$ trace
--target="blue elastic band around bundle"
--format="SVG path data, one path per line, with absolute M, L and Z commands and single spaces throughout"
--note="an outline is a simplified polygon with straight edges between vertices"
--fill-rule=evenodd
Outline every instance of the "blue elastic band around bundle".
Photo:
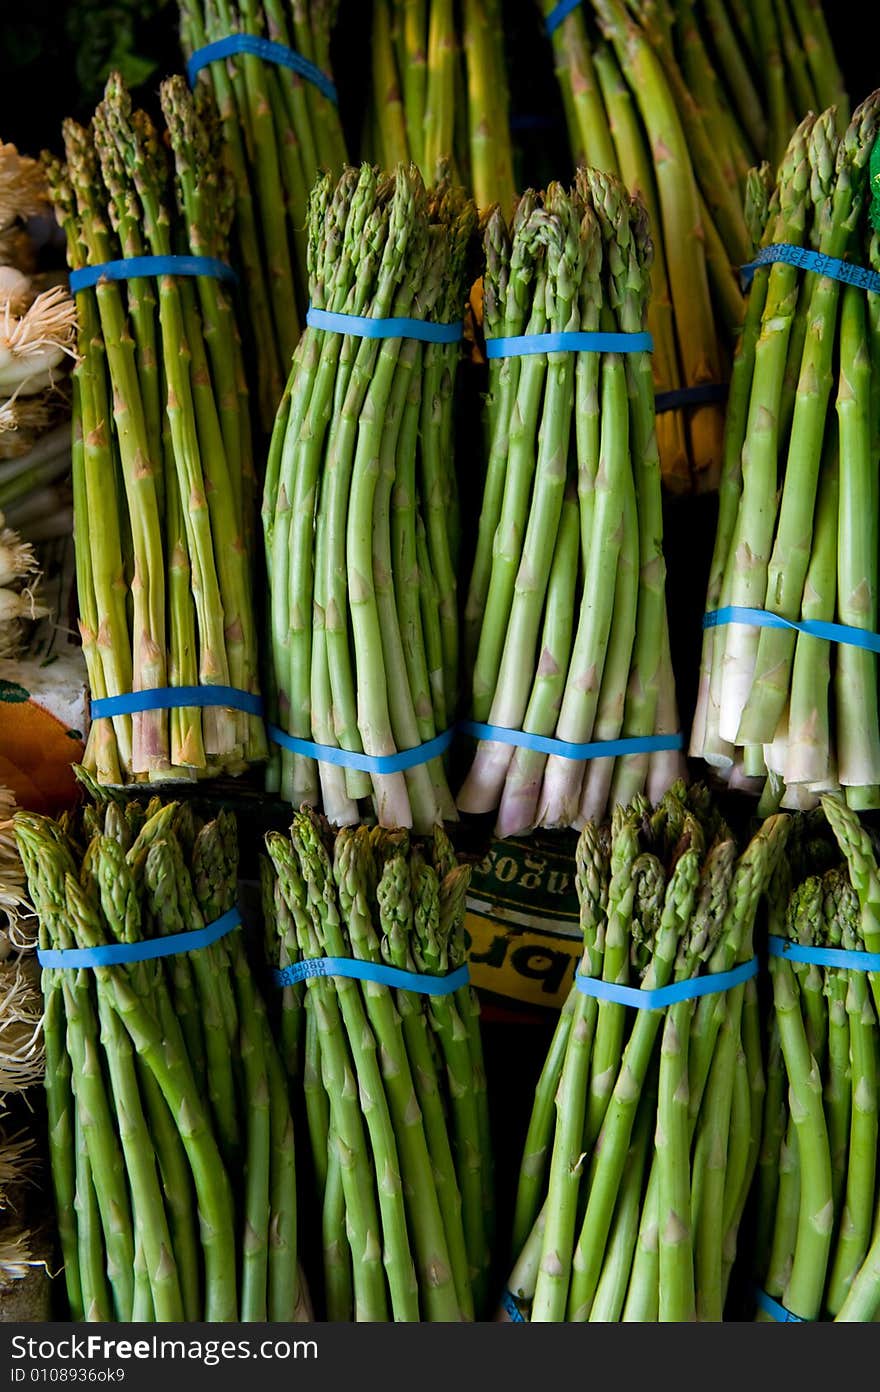
M 577 989 L 583 994 L 638 1009 L 658 1010 L 677 1003 L 730 990 L 757 976 L 759 967 L 758 960 L 753 958 L 729 971 L 685 979 L 657 989 L 643 989 L 622 985 L 577 973 L 575 979 Z
M 867 972 L 880 972 L 880 953 L 875 953 L 796 943 L 790 940 L 771 935 L 768 940 L 769 956 L 788 959 L 797 962 Z
M 527 1322 L 521 1311 L 520 1311 L 512 1294 L 509 1290 L 505 1290 L 502 1295 L 500 1301 L 502 1308 L 509 1317 L 512 1322 Z
M 753 261 L 740 267 L 740 277 L 744 288 L 748 288 L 756 270 L 762 266 L 777 263 L 785 263 L 880 295 L 880 274 L 870 269 L 823 254 L 814 250 L 787 243 L 779 243 L 763 248 L 757 253 Z
M 702 624 L 704 629 L 722 627 L 731 624 L 741 624 L 754 627 L 790 629 L 818 639 L 863 649 L 880 654 L 880 634 L 846 625 L 818 620 L 790 620 L 762 609 L 737 606 L 726 606 L 704 614 Z
M 70 272 L 69 285 L 72 294 L 91 288 L 105 281 L 124 281 L 137 278 L 171 275 L 192 277 L 204 276 L 237 284 L 237 276 L 232 267 L 213 257 L 186 254 L 182 255 L 147 255 L 113 260 L 93 266 L 84 267 Z
M 43 968 L 62 969 L 97 968 L 131 964 L 202 949 L 216 942 L 241 925 L 242 920 L 238 908 L 233 908 L 212 923 L 200 929 L 127 943 L 115 943 L 86 948 L 55 950 L 38 949 L 37 958 Z
M 449 344 L 459 342 L 463 335 L 463 322 L 437 323 L 406 317 L 372 318 L 329 311 L 309 306 L 305 320 L 308 326 L 332 332 L 370 339 L 408 338 L 434 344 Z
M 262 716 L 264 708 L 261 696 L 226 686 L 204 686 L 200 685 L 149 689 L 91 700 L 91 718 L 95 719 L 134 714 L 148 711 L 196 707 L 202 708 L 217 707 L 238 710 L 257 717 Z
M 334 105 L 338 104 L 337 90 L 333 81 L 320 69 L 296 51 L 283 44 L 253 34 L 236 33 L 208 44 L 195 51 L 187 62 L 187 74 L 190 85 L 194 84 L 198 72 L 213 62 L 242 53 L 257 57 L 263 60 L 292 70 L 316 87 Z
M 373 774 L 394 774 L 424 764 L 443 754 L 452 742 L 454 728 L 450 728 L 423 744 L 388 755 L 374 756 L 338 748 L 291 736 L 276 726 L 269 724 L 268 733 L 273 743 L 289 751 L 317 761 L 345 768 L 350 768 Z
M 624 333 L 592 331 L 572 331 L 566 332 L 487 338 L 485 342 L 488 360 L 556 352 L 588 352 L 629 353 L 653 350 L 653 339 L 649 332 Z
M 453 993 L 469 983 L 469 969 L 466 963 L 442 977 L 411 972 L 382 963 L 375 963 L 351 958 L 326 957 L 302 960 L 272 972 L 276 986 L 281 988 L 314 978 L 343 977 L 382 984 L 395 988 L 432 996 L 445 996 Z
M 703 383 L 697 385 L 664 391 L 655 393 L 655 414 L 662 414 L 676 409 L 723 403 L 729 394 L 729 383 Z
M 572 11 L 579 7 L 581 0 L 560 0 L 544 19 L 545 30 L 548 35 L 552 34 Z
M 775 1322 L 808 1322 L 788 1310 L 779 1302 L 762 1289 L 756 1287 L 754 1291 L 756 1303 L 760 1309 L 771 1316 Z
M 462 720 L 458 726 L 459 731 L 478 739 L 521 747 L 545 754 L 580 761 L 645 753 L 679 750 L 683 748 L 683 735 L 679 733 L 628 737 L 612 740 L 587 743 L 576 743 L 470 720 Z

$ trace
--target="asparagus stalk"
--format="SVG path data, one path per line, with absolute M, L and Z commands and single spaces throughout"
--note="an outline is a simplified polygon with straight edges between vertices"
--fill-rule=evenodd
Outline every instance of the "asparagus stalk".
M 427 84 L 428 7 L 424 0 L 406 0 L 402 6 L 397 6 L 398 51 L 406 115 L 406 137 L 409 142 L 414 163 L 423 168 L 425 141 L 425 108 Z M 427 171 L 428 178 L 432 171 Z
M 480 209 L 498 204 L 505 210 L 512 206 L 515 195 L 512 153 L 509 133 L 507 85 L 504 60 L 501 0 L 491 0 L 485 5 L 466 0 L 463 18 L 463 44 L 467 69 L 470 160 L 475 200 Z
M 607 110 L 623 183 L 644 203 L 652 231 L 653 259 L 651 270 L 651 293 L 648 305 L 648 326 L 655 343 L 651 363 L 656 391 L 674 390 L 680 386 L 681 380 L 665 249 L 655 230 L 661 225 L 655 177 L 635 103 L 611 47 L 604 43 L 595 50 L 594 60 Z M 690 477 L 684 420 L 681 411 L 667 411 L 658 416 L 656 428 L 664 477 L 670 487 L 690 487 Z
M 332 1130 L 346 1201 L 348 1239 L 351 1246 L 356 1319 L 385 1319 L 388 1308 L 382 1266 L 379 1217 L 363 1119 L 356 1101 L 357 1089 L 347 1041 L 342 1028 L 335 986 L 331 980 L 312 977 L 307 982 L 320 1043 L 320 1066 L 329 1102 Z M 323 955 L 311 918 L 308 895 L 296 855 L 287 839 L 273 832 L 267 838 L 267 848 L 275 866 L 282 893 L 303 935 L 299 945 L 304 956 L 315 957 Z M 376 1176 L 380 1183 L 391 1185 L 390 1202 L 394 1201 L 394 1176 L 384 1174 Z M 405 1289 L 407 1277 L 402 1267 L 397 1274 Z M 294 905 L 298 905 L 301 911 L 298 917 Z
M 72 1064 L 64 1042 L 64 1003 L 61 982 L 48 968 L 43 971 L 44 1008 L 43 1029 L 46 1053 L 45 1083 L 48 1119 L 48 1139 L 60 1245 L 64 1266 L 65 1289 L 72 1319 L 85 1319 L 95 1296 L 91 1293 L 97 1277 L 81 1273 L 79 1233 L 88 1232 L 90 1218 L 97 1210 L 88 1164 L 88 1152 L 81 1124 L 78 1120 L 72 1086 Z M 90 1240 L 83 1240 L 83 1246 L 89 1257 L 87 1265 L 91 1268 L 93 1247 Z M 109 1311 L 109 1298 L 99 1293 L 98 1304 Z M 103 1271 L 96 1290 L 102 1292 L 106 1281 Z
M 487 720 L 495 695 L 521 551 L 521 538 L 525 531 L 528 501 L 536 465 L 535 450 L 536 428 L 547 367 L 543 353 L 524 358 L 519 369 L 517 391 L 511 417 L 506 452 L 506 470 L 500 513 L 493 533 L 491 571 L 483 605 L 483 618 L 472 678 L 473 715 L 476 720 Z M 559 224 L 545 217 L 543 209 L 535 208 L 520 227 L 524 253 L 535 259 L 535 291 L 524 333 L 533 334 L 547 332 L 546 299 L 546 265 L 536 252 L 555 240 L 557 253 L 561 257 Z M 469 610 L 478 597 L 472 584 Z M 529 283 L 525 277 L 515 289 L 525 288 Z M 462 810 L 476 810 L 463 801 Z M 513 262 L 510 283 L 513 288 Z
M 810 77 L 805 50 L 802 46 L 787 5 L 784 0 L 774 0 L 776 19 L 785 65 L 788 71 L 794 108 L 800 112 L 820 109 L 826 104 L 818 100 Z
M 634 1251 L 638 1237 L 642 1183 L 651 1145 L 651 1130 L 656 1114 L 656 1096 L 652 1087 L 647 1086 L 640 1099 L 633 1135 L 606 1249 L 602 1273 L 590 1311 L 590 1322 L 616 1322 L 620 1320 L 631 1275 Z
M 766 593 L 766 567 L 771 544 L 775 505 L 780 398 L 790 333 L 797 303 L 797 273 L 787 264 L 774 264 L 770 269 L 760 335 L 755 346 L 755 364 L 742 452 L 742 489 L 737 520 L 728 555 L 724 591 L 730 604 L 754 607 L 760 605 Z M 737 740 L 741 717 L 750 692 L 758 643 L 757 631 L 735 624 L 726 629 L 725 656 L 720 695 L 719 735 L 733 745 Z M 773 240 L 802 244 L 807 213 L 804 154 L 816 120 L 807 116 L 792 137 L 787 158 L 781 166 L 778 187 L 779 211 Z
M 552 40 L 556 73 L 561 87 L 575 167 L 583 163 L 613 173 L 617 173 L 617 165 L 606 113 L 594 66 L 586 18 L 579 7 L 575 7 L 553 33 Z M 546 16 L 554 7 L 555 0 L 542 0 L 542 11 Z
M 841 362 L 837 406 L 840 429 L 841 494 L 837 548 L 840 622 L 877 631 L 877 546 L 874 528 L 876 477 L 871 465 L 872 447 L 868 407 L 871 389 L 871 370 L 866 328 L 864 296 L 850 293 L 856 287 L 847 287 L 843 293 L 840 341 Z M 841 644 L 835 663 L 835 694 L 839 715 L 837 748 L 839 780 L 852 807 L 873 807 L 880 796 L 880 749 L 877 739 L 877 687 L 871 659 L 865 651 Z
M 76 1141 L 75 1158 L 76 1185 L 68 1221 L 75 1217 L 74 1235 L 77 1246 L 65 1248 L 65 1271 L 69 1273 L 74 1263 L 79 1277 L 77 1291 L 70 1303 L 71 1313 L 79 1307 L 83 1317 L 95 1322 L 109 1320 L 113 1318 L 113 1306 L 108 1286 L 103 1234 L 83 1128 L 77 1115 L 74 1131 Z M 67 1282 L 70 1299 L 70 1279 L 68 1275 Z
M 767 148 L 767 124 L 763 107 L 749 64 L 750 55 L 747 46 L 741 44 L 726 6 L 719 0 L 707 0 L 704 7 L 709 31 L 726 80 L 726 87 L 755 151 L 765 153 Z M 803 113 L 810 109 L 809 103 Z
M 106 1252 L 106 1273 L 117 1318 L 130 1319 L 134 1292 L 133 1277 L 134 1244 L 130 1199 L 125 1181 L 123 1159 L 98 1050 L 99 1032 L 96 1001 L 90 973 L 84 969 L 61 979 L 76 1113 L 87 1150 L 90 1180 L 83 1174 L 81 1198 L 86 1215 L 95 1216 L 87 1184 L 93 1184 Z M 18 813 L 15 826 L 16 842 L 27 874 L 31 897 L 50 945 L 63 949 L 75 946 L 75 928 L 69 917 L 68 890 L 74 864 L 66 848 L 47 833 L 42 819 L 32 814 Z
M 785 79 L 779 31 L 774 5 L 761 5 L 753 7 L 756 38 L 762 57 L 766 79 L 768 115 L 768 154 L 772 164 L 778 163 L 782 157 L 788 132 L 791 128 L 791 111 L 785 88 Z
M 783 958 L 772 958 L 771 962 L 775 1007 L 779 1024 L 781 1044 L 795 1107 L 792 1116 L 798 1140 L 801 1169 L 801 1195 L 795 1249 L 784 1295 L 784 1306 L 802 1318 L 815 1319 L 820 1311 L 832 1234 L 833 1212 L 830 1157 L 826 1124 L 821 1101 L 821 1084 L 816 1064 L 809 1050 L 799 1009 L 794 974 L 790 965 Z
M 434 177 L 441 160 L 451 155 L 453 148 L 455 71 L 457 52 L 457 38 L 455 30 L 452 0 L 433 0 L 429 13 L 427 55 L 427 75 L 424 120 L 424 168 L 429 179 Z
M 627 356 L 627 368 L 638 536 L 638 590 L 634 640 L 625 703 L 620 723 L 601 726 L 600 738 L 649 734 L 655 729 L 661 681 L 662 644 L 665 621 L 665 566 L 661 543 L 662 528 L 659 443 L 651 405 L 649 360 L 644 354 Z M 629 207 L 633 251 L 621 281 L 619 321 L 622 332 L 638 332 L 644 328 L 651 264 L 651 243 L 643 208 L 635 201 Z M 645 784 L 648 761 L 642 756 L 626 756 L 615 764 L 611 792 L 613 802 L 627 804 Z M 601 814 L 612 771 L 610 761 L 600 761 L 587 772 L 580 815 Z
M 397 71 L 392 32 L 390 0 L 378 0 L 373 12 L 372 45 L 372 76 L 376 122 L 379 135 L 377 152 L 384 168 L 392 168 L 412 157 L 415 163 L 420 163 L 423 135 L 420 112 L 416 107 L 415 84 L 424 84 L 424 52 L 403 65 L 404 95 L 408 93 L 409 111 L 404 108 Z
M 225 64 L 216 63 L 200 77 L 200 85 L 210 83 L 216 99 L 234 184 L 237 262 L 243 270 L 247 286 L 252 346 L 259 345 L 261 370 L 257 378 L 260 421 L 265 432 L 269 430 L 285 376 L 284 365 L 273 329 L 270 288 L 264 265 L 258 219 L 252 194 L 249 162 L 252 158 L 252 144 L 240 80 L 241 66 L 234 59 Z M 187 56 L 223 35 L 212 27 L 220 23 L 195 0 L 179 0 L 182 45 Z
M 838 108 L 841 120 L 845 121 L 848 105 L 842 78 L 835 56 L 822 6 L 815 0 L 791 0 L 793 15 L 810 70 L 819 103 L 822 107 L 834 106 Z
M 164 597 L 162 591 L 162 546 L 157 487 L 158 458 L 151 455 L 135 362 L 135 348 L 126 326 L 120 286 L 106 281 L 95 290 L 109 369 L 113 383 L 113 414 L 132 529 L 132 543 L 134 556 L 132 665 L 134 690 L 163 686 L 166 682 Z M 69 174 L 88 247 L 90 265 L 112 259 L 111 244 L 102 220 L 96 193 L 97 173 L 95 157 L 87 133 L 72 122 L 65 123 L 65 144 Z M 160 711 L 140 713 L 132 719 L 132 770 L 137 773 L 163 768 L 167 761 L 167 717 Z
M 652 149 L 664 151 L 656 165 L 662 232 L 667 252 L 669 277 L 676 317 L 679 349 L 685 385 L 721 380 L 721 366 L 712 319 L 703 248 L 698 240 L 699 212 L 696 181 L 682 124 L 668 81 L 644 34 L 617 0 L 594 0 L 594 7 L 605 34 L 612 43 L 630 87 L 635 94 Z M 695 470 L 711 481 L 720 469 L 722 437 L 721 416 L 717 407 L 703 406 L 694 409 L 688 423 Z
M 511 534 L 511 554 L 505 570 L 513 582 L 503 646 L 489 717 L 491 724 L 520 729 L 529 696 L 524 682 L 536 644 L 553 554 L 551 542 L 557 536 L 565 490 L 567 466 L 567 430 L 574 398 L 574 362 L 571 353 L 547 353 L 546 411 L 539 434 L 527 523 L 520 550 L 517 533 Z M 548 327 L 549 332 L 569 332 L 579 327 L 579 313 L 576 292 L 590 243 L 580 235 L 574 211 L 559 185 L 549 188 L 545 201 L 547 236 Z M 478 749 L 476 760 L 460 796 L 460 805 L 469 810 L 485 810 L 497 804 L 511 758 L 511 746 L 491 744 Z M 488 605 L 496 598 L 490 585 Z
M 574 1263 L 568 1310 L 573 1319 L 587 1319 L 601 1271 L 602 1259 L 620 1182 L 621 1160 L 629 1146 L 638 1097 L 646 1075 L 660 1022 L 655 1012 L 644 1011 L 639 1014 L 621 1060 L 621 1066 L 603 1124 L 601 1143 L 591 1164 L 590 1191 Z M 674 970 L 679 940 L 690 913 L 697 884 L 700 858 L 696 850 L 687 850 L 678 862 L 669 883 L 655 950 L 643 984 L 646 989 L 666 985 Z M 668 1213 L 664 1213 L 661 1196 L 660 1230 L 671 1234 Z
M 348 1322 L 353 1318 L 351 1258 L 345 1235 L 345 1198 L 336 1140 L 328 1137 L 328 1174 L 322 1209 L 322 1232 L 326 1312 L 330 1322 Z
M 581 1152 L 583 1143 L 591 1049 L 596 1029 L 599 1002 L 585 994 L 572 992 L 571 1021 L 567 1031 L 567 1046 L 555 1095 L 557 1118 L 549 1175 L 542 1243 L 542 1253 L 532 1308 L 532 1320 L 558 1320 L 563 1317 L 570 1279 L 581 1176 Z M 594 826 L 588 825 L 578 843 L 577 852 L 584 953 L 581 969 L 587 976 L 598 976 L 602 970 L 601 914 L 604 906 L 602 888 L 606 858 Z
M 428 1016 L 445 1063 L 449 1089 L 455 1183 L 461 1197 L 463 1237 L 469 1258 L 472 1300 L 461 1303 L 464 1313 L 472 1305 L 476 1316 L 486 1307 L 494 1233 L 494 1187 L 492 1181 L 491 1140 L 479 1018 L 480 1009 L 474 991 L 464 986 L 452 996 L 431 999 Z M 443 875 L 443 867 L 435 855 L 434 874 L 437 880 L 436 917 L 432 875 L 419 868 L 416 878 L 420 893 L 414 921 L 419 965 L 437 976 L 459 968 L 466 962 L 463 928 L 470 868 L 453 863 Z M 442 1170 L 446 1172 L 446 1155 L 440 1123 L 442 1118 L 432 1107 L 432 1117 L 438 1140 L 432 1142 L 432 1153 L 440 1156 Z M 459 1243 L 454 1208 L 446 1228 L 452 1258 Z
M 584 577 L 584 601 L 581 605 L 565 689 L 554 734 L 558 739 L 579 742 L 589 740 L 594 727 L 602 672 L 608 659 L 616 583 L 614 579 L 625 529 L 626 500 L 629 486 L 629 418 L 625 368 L 622 354 L 603 354 L 600 403 L 601 435 L 599 470 L 596 479 L 589 558 Z M 579 808 L 583 769 L 577 762 L 552 754 L 548 759 L 538 807 L 538 824 L 557 826 L 573 823 Z
M 440 1204 L 459 1305 L 464 1315 L 474 1316 L 461 1220 L 461 1206 L 448 1138 L 439 1111 L 439 1093 L 433 1092 L 430 1106 L 422 1114 L 404 1041 L 402 1023 L 388 987 L 372 982 L 364 987 L 365 1006 L 380 1045 L 385 1083 L 397 1135 L 400 1141 L 403 1169 L 412 1206 L 423 1206 L 430 1215 L 433 1192 Z M 340 834 L 334 849 L 334 875 L 354 954 L 368 961 L 381 962 L 380 946 L 368 905 L 367 887 L 374 874 L 367 830 L 361 827 L 350 835 Z
M 412 916 L 421 897 L 420 886 L 410 879 L 410 868 L 402 856 L 392 855 L 386 861 L 379 877 L 376 892 L 382 936 L 382 955 L 399 969 L 411 969 L 407 939 L 413 927 Z M 455 1293 L 454 1279 L 446 1239 L 429 1203 L 424 1217 L 426 1230 L 423 1234 L 424 1252 L 420 1265 L 421 1280 L 426 1283 L 425 1306 L 429 1318 L 454 1319 L 462 1318 Z M 425 1019 L 411 998 L 401 993 L 398 1005 L 408 1050 L 415 1063 L 416 1077 L 421 1069 L 431 1075 L 430 1056 Z

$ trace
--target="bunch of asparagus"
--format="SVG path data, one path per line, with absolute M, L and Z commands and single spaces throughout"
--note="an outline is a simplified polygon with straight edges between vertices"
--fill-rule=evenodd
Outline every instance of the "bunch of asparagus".
M 819 620 L 875 632 L 878 608 L 878 515 L 876 461 L 880 440 L 880 296 L 787 263 L 757 269 L 732 377 L 717 533 L 706 598 L 706 611 L 732 606 L 762 609 L 787 621 Z M 821 792 L 842 788 L 852 807 L 880 807 L 880 736 L 875 655 L 864 649 L 792 630 L 739 622 L 705 630 L 699 695 L 690 748 L 730 781 L 766 789 L 762 809 L 813 807 Z M 878 133 L 880 92 L 860 105 L 844 135 L 838 137 L 834 109 L 804 120 L 792 137 L 763 217 L 762 243 L 785 243 L 880 268 L 880 239 L 867 218 L 868 164 Z
M 465 641 L 474 720 L 576 743 L 674 732 L 678 726 L 666 613 L 660 479 L 649 354 L 551 351 L 490 361 L 487 431 L 489 450 L 475 553 L 465 611 Z M 519 201 L 510 230 L 497 209 L 486 223 L 484 305 L 486 338 L 574 331 L 641 332 L 645 327 L 652 253 L 645 208 L 613 175 L 582 168 L 571 191 L 553 183 L 542 197 L 530 190 Z M 681 771 L 678 753 L 633 754 L 582 761 L 483 740 L 458 798 L 459 809 L 479 814 L 498 808 L 496 833 L 502 837 L 537 826 L 578 826 L 603 816 L 609 803 L 627 803 L 646 787 L 655 801 Z
M 450 0 L 375 0 L 373 7 L 372 52 L 373 99 L 365 134 L 365 155 L 387 168 L 413 161 L 427 182 L 435 178 L 440 160 L 451 159 L 456 176 L 471 188 L 478 207 L 482 209 L 497 203 L 509 210 L 515 197 L 501 0 L 465 0 L 460 9 Z
M 880 1000 L 876 973 L 770 957 L 774 1010 L 770 1026 L 765 1110 L 756 1207 L 756 1269 L 761 1287 L 798 1318 L 871 1322 L 880 1310 L 880 1270 L 877 1087 L 878 1012 Z M 880 873 L 875 842 L 844 801 L 826 795 L 821 810 L 800 818 L 770 897 L 770 932 L 800 945 L 874 952 L 880 950 Z M 825 817 L 835 837 L 830 845 Z
M 248 347 L 262 428 L 269 434 L 307 307 L 307 247 L 306 224 L 309 193 L 320 171 L 339 174 L 345 161 L 345 144 L 337 108 L 315 85 L 292 70 L 248 53 L 209 63 L 198 75 L 198 84 L 213 90 L 222 120 L 223 139 L 235 186 L 235 262 L 244 279 L 249 329 Z M 200 48 L 235 33 L 254 34 L 293 49 L 330 77 L 330 36 L 339 0 L 205 0 L 178 0 L 182 47 L 187 58 Z
M 305 986 L 285 986 L 280 1004 L 282 1050 L 290 1075 L 303 1090 L 311 1146 L 312 1182 L 321 1206 L 326 1317 L 331 1320 L 469 1320 L 484 1314 L 491 1240 L 493 1199 L 485 1083 L 476 996 L 467 985 L 448 995 L 427 996 L 374 981 L 308 975 Z M 469 869 L 457 863 L 448 839 L 439 827 L 428 844 L 413 842 L 406 831 L 357 826 L 333 833 L 306 808 L 294 816 L 290 838 L 271 832 L 266 841 L 272 865 L 264 867 L 263 886 L 270 961 L 278 966 L 325 956 L 351 958 L 441 977 L 465 963 L 463 926 Z
M 284 1075 L 238 929 L 209 946 L 183 954 L 113 966 L 43 969 L 46 1081 L 51 1162 L 69 1308 L 73 1320 L 290 1320 L 303 1317 L 307 1299 L 298 1274 L 294 1139 Z M 133 943 L 210 925 L 236 905 L 238 856 L 235 821 L 229 812 L 203 824 L 188 805 L 154 800 L 149 803 L 101 801 L 57 822 L 23 811 L 15 817 L 15 830 L 44 949 L 90 948 L 105 943 Z
M 534 1321 L 668 1321 L 721 1319 L 742 1217 L 758 1153 L 764 1080 L 756 983 L 753 978 L 731 989 L 655 1009 L 638 1010 L 573 989 L 561 1014 L 538 1085 L 521 1168 L 512 1237 L 516 1261 L 508 1288 L 517 1306 Z M 647 990 L 731 969 L 752 958 L 755 915 L 785 843 L 789 820 L 781 815 L 766 821 L 739 859 L 731 833 L 699 787 L 676 786 L 652 812 L 643 797 L 616 811 L 610 829 L 589 822 L 577 843 L 577 881 L 585 946 L 581 974 Z
M 272 649 L 278 725 L 291 736 L 371 756 L 384 756 L 423 744 L 446 729 L 455 713 L 458 693 L 458 525 L 453 443 L 453 393 L 460 346 L 397 338 L 377 340 L 308 327 L 297 346 L 291 377 L 280 405 L 266 471 L 263 517 L 271 606 Z M 371 318 L 406 317 L 450 323 L 462 317 L 466 261 L 475 219 L 474 205 L 445 179 L 428 192 L 414 165 L 386 177 L 366 165 L 346 170 L 336 185 L 326 176 L 313 190 L 309 221 L 311 301 L 316 308 Z M 294 805 L 320 802 L 331 823 L 342 825 L 358 821 L 360 800 L 371 798 L 381 824 L 424 831 L 456 813 L 440 757 L 401 773 L 346 770 L 284 749 L 277 774 L 282 796 Z
M 730 356 L 744 310 L 734 270 L 749 259 L 750 241 L 741 206 L 748 169 L 765 158 L 779 162 L 794 123 L 805 114 L 835 104 L 844 121 L 847 101 L 818 0 L 739 0 L 732 6 L 717 0 L 592 0 L 592 5 L 577 6 L 551 36 L 574 160 L 615 172 L 645 200 L 656 240 L 655 289 L 650 325 L 655 337 L 654 378 L 660 392 L 727 381 Z M 676 491 L 717 488 L 721 468 L 723 413 L 720 404 L 702 403 L 663 413 L 658 422 L 664 480 Z M 555 0 L 539 0 L 545 16 L 554 9 Z
M 80 357 L 74 374 L 74 507 L 80 630 L 93 698 L 174 686 L 220 685 L 258 693 L 258 665 L 250 555 L 254 490 L 248 398 L 229 288 L 216 278 L 163 276 L 101 282 L 77 294 Z M 120 77 L 113 75 L 89 129 L 65 122 L 66 167 L 46 159 L 57 215 L 66 233 L 71 268 L 94 266 L 121 257 L 191 253 L 225 259 L 233 199 L 223 172 L 214 113 L 207 92 L 194 102 L 182 78 L 168 79 L 160 90 L 167 131 L 159 132 L 145 112 L 135 111 Z M 262 720 L 240 711 L 188 707 L 103 718 L 92 723 L 84 762 L 103 785 L 241 771 L 267 752 Z M 173 153 L 173 177 L 165 151 L 166 138 Z

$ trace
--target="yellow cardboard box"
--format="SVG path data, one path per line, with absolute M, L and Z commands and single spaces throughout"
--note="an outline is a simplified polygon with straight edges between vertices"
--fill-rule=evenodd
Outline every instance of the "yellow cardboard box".
M 485 858 L 472 872 L 465 927 L 468 938 L 472 982 L 482 991 L 528 1005 L 559 1008 L 569 992 L 582 948 L 575 880 L 576 833 L 561 832 L 493 841 Z

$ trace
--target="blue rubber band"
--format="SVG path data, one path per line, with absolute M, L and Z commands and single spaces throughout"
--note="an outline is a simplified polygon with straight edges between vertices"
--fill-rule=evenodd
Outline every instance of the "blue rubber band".
M 581 0 L 560 0 L 544 19 L 545 30 L 548 35 L 552 35 L 559 26 L 570 13 L 580 5 Z
M 233 908 L 212 923 L 200 929 L 127 943 L 115 943 L 80 949 L 49 950 L 37 949 L 37 957 L 42 967 L 55 969 L 73 969 L 106 967 L 129 964 L 171 956 L 207 947 L 239 927 L 242 921 L 238 908 Z
M 825 255 L 814 250 L 787 243 L 781 243 L 762 248 L 756 255 L 753 261 L 740 268 L 741 283 L 747 289 L 758 267 L 775 263 L 785 263 L 880 295 L 880 274 L 868 268 Z
M 812 945 L 799 944 L 787 939 L 771 935 L 768 940 L 769 956 L 788 959 L 793 961 L 867 972 L 880 972 L 880 953 L 873 953 L 857 950 L 851 950 Z
M 655 413 L 660 414 L 683 407 L 695 407 L 701 405 L 724 403 L 729 393 L 729 383 L 704 383 L 693 386 L 655 393 Z
M 572 331 L 566 332 L 487 338 L 485 342 L 488 360 L 522 356 L 560 351 L 565 352 L 604 352 L 627 353 L 653 350 L 653 339 L 649 332 L 624 333 L 592 331 Z
M 219 686 L 197 686 L 165 687 L 125 693 L 91 701 L 91 718 L 96 719 L 133 714 L 147 711 L 197 707 L 219 707 L 237 710 L 259 717 L 264 713 L 262 696 L 230 687 Z
M 721 627 L 736 623 L 759 628 L 781 628 L 790 629 L 819 639 L 864 649 L 876 653 L 880 652 L 880 634 L 846 625 L 818 620 L 803 620 L 793 621 L 761 609 L 736 606 L 726 606 L 703 615 L 703 629 Z
M 808 1322 L 786 1309 L 783 1305 L 768 1294 L 763 1289 L 756 1287 L 754 1292 L 757 1306 L 768 1314 L 777 1322 Z
M 429 343 L 448 344 L 459 342 L 463 336 L 463 322 L 437 323 L 406 317 L 374 318 L 338 313 L 311 307 L 307 309 L 306 322 L 308 326 L 332 332 L 370 339 L 409 338 Z
M 643 989 L 617 984 L 577 973 L 575 979 L 576 988 L 583 994 L 639 1009 L 657 1010 L 679 1002 L 727 991 L 758 975 L 759 965 L 757 958 L 753 958 L 729 971 L 690 978 L 657 989 Z
M 512 1294 L 509 1290 L 505 1290 L 502 1295 L 500 1301 L 502 1308 L 509 1317 L 512 1322 L 527 1322 L 518 1307 Z
M 187 62 L 187 75 L 191 87 L 199 71 L 213 62 L 241 53 L 248 54 L 290 69 L 315 86 L 333 105 L 338 105 L 338 96 L 335 84 L 324 72 L 296 51 L 283 44 L 253 34 L 240 33 L 230 35 L 206 45 L 194 52 Z
M 397 773 L 428 762 L 445 753 L 457 732 L 481 739 L 530 749 L 546 754 L 581 761 L 597 758 L 680 750 L 685 742 L 681 733 L 633 737 L 579 744 L 465 719 L 424 744 L 386 756 L 372 756 L 291 736 L 273 724 L 267 727 L 272 742 L 294 753 L 322 762 L 375 774 Z
M 72 271 L 69 276 L 69 289 L 74 293 L 93 287 L 104 281 L 124 281 L 137 278 L 168 275 L 187 276 L 205 276 L 236 284 L 238 278 L 233 268 L 216 258 L 186 254 L 182 255 L 148 255 L 112 260 L 98 265 L 85 267 Z
M 343 977 L 382 984 L 399 989 L 431 996 L 446 996 L 468 984 L 470 978 L 467 962 L 443 977 L 407 971 L 385 964 L 344 957 L 323 957 L 303 960 L 273 971 L 272 976 L 277 987 L 281 988 L 314 978 Z
M 683 734 L 660 734 L 586 743 L 576 743 L 470 720 L 462 720 L 458 725 L 459 730 L 478 739 L 507 744 L 576 761 L 683 749 Z
M 383 756 L 373 756 L 321 744 L 291 736 L 274 725 L 268 725 L 268 733 L 272 742 L 294 753 L 322 762 L 375 774 L 388 774 L 401 772 L 428 762 L 444 753 L 451 743 L 455 729 L 451 727 L 430 741 L 406 750 Z

